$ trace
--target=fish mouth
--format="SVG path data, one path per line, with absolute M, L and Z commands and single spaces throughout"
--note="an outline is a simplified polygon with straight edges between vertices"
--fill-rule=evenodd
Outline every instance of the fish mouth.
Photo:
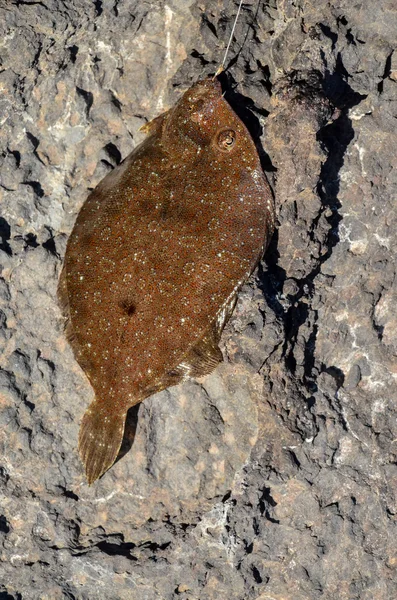
M 203 80 L 203 82 L 207 85 L 208 89 L 212 89 L 220 94 L 222 94 L 222 89 L 221 84 L 218 78 L 218 77 L 213 76 L 209 76 L 209 77 Z
M 207 78 L 200 80 L 189 89 L 190 96 L 196 100 L 200 99 L 202 96 L 206 96 L 210 95 L 218 98 L 222 96 L 222 89 L 221 84 L 217 78 L 214 79 L 212 76 L 207 77 Z

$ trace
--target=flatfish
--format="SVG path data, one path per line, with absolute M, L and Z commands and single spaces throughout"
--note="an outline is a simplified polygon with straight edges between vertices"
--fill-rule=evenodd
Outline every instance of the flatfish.
M 197 377 L 210 373 L 223 358 L 218 344 L 222 330 L 233 309 L 238 290 L 249 277 L 267 246 L 274 227 L 274 211 L 272 193 L 263 172 L 255 145 L 247 129 L 223 96 L 219 80 L 208 78 L 195 83 L 172 108 L 146 125 L 147 138 L 116 168 L 102 180 L 83 205 L 69 239 L 59 286 L 59 297 L 67 319 L 67 335 L 77 360 L 87 375 L 95 392 L 95 400 L 86 410 L 80 429 L 79 448 L 89 484 L 101 476 L 114 462 L 121 446 L 127 410 L 154 393 L 176 384 L 188 377 Z

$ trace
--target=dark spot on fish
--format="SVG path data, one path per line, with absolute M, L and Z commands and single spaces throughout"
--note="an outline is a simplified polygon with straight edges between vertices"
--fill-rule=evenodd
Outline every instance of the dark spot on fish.
M 128 316 L 132 316 L 136 311 L 136 307 L 133 301 L 132 301 L 128 299 L 125 299 L 120 302 L 120 306 L 125 314 Z

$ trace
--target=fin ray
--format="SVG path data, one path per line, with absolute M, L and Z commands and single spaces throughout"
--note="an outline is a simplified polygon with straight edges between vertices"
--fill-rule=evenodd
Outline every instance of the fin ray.
M 67 291 L 66 268 L 64 265 L 61 272 L 58 283 L 57 293 L 60 309 L 65 318 L 69 318 L 69 300 Z
M 234 308 L 237 297 L 239 285 L 227 299 L 221 308 L 214 323 L 212 323 L 202 337 L 189 351 L 178 366 L 168 373 L 173 376 L 179 376 L 181 380 L 187 377 L 199 377 L 210 374 L 223 360 L 223 356 L 218 344 L 219 343 L 222 331 Z
M 71 323 L 70 314 L 69 298 L 68 296 L 67 285 L 66 266 L 64 266 L 59 279 L 57 293 L 59 305 L 61 312 L 65 319 L 64 326 L 65 336 L 75 353 L 78 348 L 77 346 L 75 350 L 76 337 Z
M 146 123 L 139 128 L 139 131 L 144 133 L 147 134 L 152 134 L 159 130 L 162 126 L 170 111 L 167 111 L 154 118 L 150 121 Z
M 189 351 L 178 366 L 170 371 L 170 375 L 175 376 L 179 375 L 182 379 L 189 376 L 194 377 L 199 377 L 211 373 L 223 359 L 223 357 L 218 344 L 220 336 L 216 330 L 212 326 L 204 335 Z

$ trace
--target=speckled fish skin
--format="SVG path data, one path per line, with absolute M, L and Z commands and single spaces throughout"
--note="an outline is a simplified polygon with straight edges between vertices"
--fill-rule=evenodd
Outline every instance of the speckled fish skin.
M 233 308 L 237 291 L 251 274 L 268 243 L 274 227 L 273 199 L 253 141 L 246 128 L 223 97 L 219 82 L 207 78 L 191 87 L 173 108 L 147 125 L 148 137 L 113 171 L 101 181 L 82 207 L 69 240 L 59 290 L 62 304 L 68 315 L 68 336 L 76 357 L 92 384 L 96 398 L 84 415 L 80 431 L 79 449 L 90 484 L 113 464 L 120 449 L 127 409 L 154 393 L 188 377 L 210 373 L 222 359 L 218 344 L 222 329 Z

